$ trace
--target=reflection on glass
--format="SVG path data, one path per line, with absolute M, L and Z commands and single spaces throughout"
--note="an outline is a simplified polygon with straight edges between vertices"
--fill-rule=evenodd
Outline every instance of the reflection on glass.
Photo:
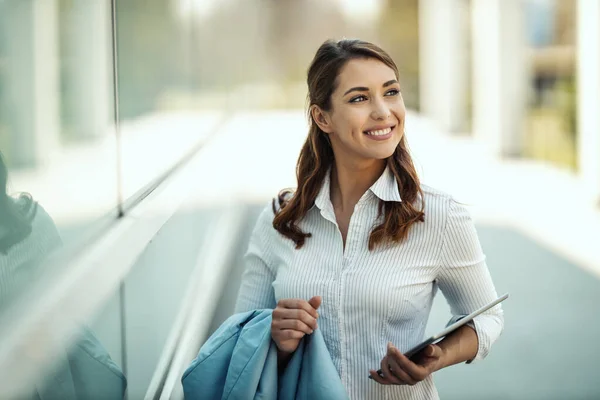
M 60 352 L 59 356 L 54 359 L 52 365 L 47 372 L 44 379 L 34 385 L 33 393 L 31 399 L 39 400 L 50 399 L 72 400 L 79 399 L 96 399 L 119 400 L 124 398 L 127 381 L 121 370 L 113 360 L 91 330 L 86 327 L 82 327 L 73 345 L 68 350 Z
M 7 193 L 8 172 L 0 152 L 0 306 L 8 306 L 12 298 L 27 289 L 27 285 L 35 279 L 37 267 L 43 264 L 44 259 L 53 251 L 60 247 L 62 243 L 59 233 L 52 219 L 41 205 L 35 201 L 30 194 L 22 193 L 14 197 Z M 68 350 L 61 350 L 41 379 L 31 383 L 29 391 L 24 394 L 24 398 L 39 399 L 82 399 L 87 398 L 122 399 L 124 395 L 126 380 L 120 369 L 113 361 L 90 329 L 82 327 L 73 344 Z
M 61 240 L 55 225 L 53 221 L 41 205 L 36 202 L 30 194 L 22 193 L 15 197 L 10 196 L 7 191 L 8 171 L 1 153 L 0 154 L 0 306 L 5 306 L 13 296 L 23 290 L 27 284 L 31 282 L 34 277 L 36 266 L 50 253 L 61 245 Z
M 61 271 L 47 270 L 45 260 L 64 245 L 78 245 L 104 224 L 105 217 L 117 214 L 116 144 L 111 122 L 113 89 L 111 77 L 110 36 L 110 3 L 102 0 L 78 1 L 9 0 L 0 2 L 0 314 L 17 304 L 20 297 L 29 293 L 34 283 Z M 123 398 L 126 383 L 123 374 L 91 330 L 82 326 L 77 338 L 54 359 L 51 368 L 33 382 L 25 382 L 26 391 L 22 398 L 42 399 Z M 12 310 L 16 316 L 25 316 L 32 310 Z
M 116 144 L 111 122 L 112 94 L 109 3 L 101 0 L 79 1 L 56 0 L 52 1 L 37 0 L 33 1 L 8 0 L 0 2 L 0 149 L 11 172 L 10 187 L 12 191 L 26 191 L 31 193 L 53 217 L 66 245 L 82 238 L 107 215 L 116 213 L 117 199 Z

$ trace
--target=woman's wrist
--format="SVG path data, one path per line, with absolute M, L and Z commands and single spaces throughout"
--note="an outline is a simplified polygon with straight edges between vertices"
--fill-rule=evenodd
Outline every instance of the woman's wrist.
M 452 365 L 471 360 L 476 357 L 478 349 L 478 338 L 475 329 L 469 326 L 463 326 L 440 342 L 437 344 L 442 350 L 442 355 L 440 358 L 440 364 L 438 370 Z

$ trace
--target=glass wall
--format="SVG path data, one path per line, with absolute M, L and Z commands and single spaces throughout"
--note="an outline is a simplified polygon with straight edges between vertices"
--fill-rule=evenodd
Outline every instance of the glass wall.
M 0 315 L 3 319 L 1 333 L 3 340 L 15 333 L 10 328 L 22 325 L 25 317 L 36 314 L 36 310 L 18 308 L 38 293 L 49 288 L 56 277 L 64 273 L 63 265 L 49 264 L 47 260 L 58 253 L 69 253 L 83 247 L 116 220 L 119 211 L 118 152 L 114 120 L 114 89 L 112 73 L 111 4 L 105 1 L 12 1 L 0 1 L 0 197 Z M 89 398 L 96 393 L 118 393 L 123 396 L 122 372 L 87 324 L 77 324 L 78 330 L 74 345 L 53 349 L 52 360 L 43 377 L 32 371 L 30 382 L 17 382 L 13 388 L 2 387 L 2 396 L 10 398 Z M 50 330 L 36 333 L 32 348 L 47 334 L 52 334 Z M 23 354 L 23 359 L 38 359 L 30 350 Z M 114 379 L 118 386 L 111 385 L 103 392 L 102 385 Z M 48 363 L 38 354 L 40 366 Z M 55 324 L 73 323 L 66 318 Z M 103 368 L 94 368 L 99 360 Z M 120 354 L 112 352 L 118 362 Z
M 111 75 L 109 3 L 99 1 L 81 2 L 63 1 L 2 1 L 0 6 L 0 152 L 2 156 L 0 189 L 3 245 L 0 245 L 5 295 L 12 285 L 28 283 L 38 275 L 33 264 L 61 247 L 81 244 L 117 215 L 118 198 L 117 171 L 117 151 L 113 118 L 113 88 Z M 26 273 L 21 265 L 30 265 Z
M 119 138 L 122 165 L 121 172 L 123 199 L 135 198 L 147 191 L 149 186 L 186 155 L 195 150 L 197 144 L 203 141 L 213 132 L 223 107 L 222 100 L 209 98 L 203 103 L 204 88 L 195 70 L 199 64 L 211 64 L 210 60 L 204 59 L 193 45 L 196 26 L 194 22 L 194 1 L 188 0 L 169 1 L 159 0 L 116 1 L 116 39 L 118 82 Z

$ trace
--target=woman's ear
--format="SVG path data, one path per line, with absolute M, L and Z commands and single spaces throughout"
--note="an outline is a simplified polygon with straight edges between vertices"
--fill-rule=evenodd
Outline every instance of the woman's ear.
M 310 112 L 313 120 L 323 132 L 328 133 L 328 134 L 333 132 L 329 115 L 318 106 L 313 104 L 310 109 Z

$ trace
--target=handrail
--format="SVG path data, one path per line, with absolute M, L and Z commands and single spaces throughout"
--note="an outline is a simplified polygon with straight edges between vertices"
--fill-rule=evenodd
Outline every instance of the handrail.
M 181 386 L 179 382 L 186 367 L 195 356 L 198 349 L 205 338 L 217 305 L 215 301 L 222 291 L 229 272 L 227 268 L 233 257 L 236 246 L 239 242 L 246 213 L 246 209 L 238 207 L 227 209 L 224 213 L 211 228 L 211 238 L 205 242 L 197 258 L 196 265 L 192 273 L 180 308 L 146 393 L 145 399 L 152 400 L 158 398 L 164 398 L 171 399 L 171 393 L 178 390 Z

